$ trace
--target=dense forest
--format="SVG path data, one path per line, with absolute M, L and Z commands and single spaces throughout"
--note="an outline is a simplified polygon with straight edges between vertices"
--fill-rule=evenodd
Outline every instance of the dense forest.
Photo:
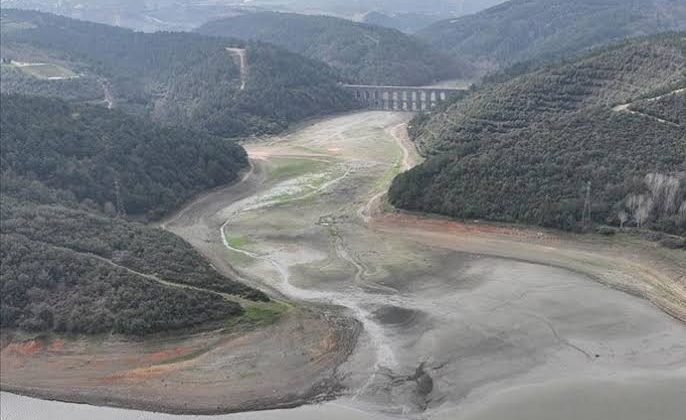
M 1 204 L 2 266 L 0 271 L 2 326 L 28 330 L 79 333 L 110 332 L 140 334 L 197 326 L 208 322 L 224 320 L 242 313 L 240 305 L 222 298 L 218 293 L 227 293 L 255 300 L 268 300 L 263 293 L 220 275 L 189 245 L 172 234 L 137 222 L 141 218 L 157 218 L 199 191 L 232 181 L 247 163 L 244 151 L 234 143 L 200 132 L 160 127 L 120 112 L 93 105 L 73 105 L 57 99 L 2 94 L 1 120 L 2 130 L 1 144 L 2 196 Z M 184 285 L 198 288 L 185 290 Z
M 28 331 L 48 331 L 91 334 L 110 332 L 136 335 L 196 326 L 207 322 L 223 320 L 243 313 L 240 305 L 224 300 L 220 296 L 205 292 L 178 289 L 162 285 L 119 268 L 113 267 L 94 258 L 17 235 L 3 233 L 3 244 L 0 251 L 3 263 L 0 273 L 2 283 L 1 310 L 2 328 L 18 328 Z
M 212 21 L 200 27 L 197 31 L 204 34 L 262 41 L 281 46 L 291 51 L 328 64 L 339 71 L 347 82 L 364 84 L 387 85 L 420 85 L 443 79 L 465 76 L 470 72 L 470 66 L 447 55 L 434 51 L 422 41 L 396 30 L 332 17 L 269 12 L 248 14 Z
M 474 61 L 487 70 L 533 59 L 551 59 L 586 50 L 592 47 L 631 37 L 648 35 L 667 31 L 686 30 L 686 3 L 682 0 L 511 0 L 502 4 L 469 16 L 438 22 L 422 30 L 417 34 L 438 49 Z
M 674 34 L 666 34 L 647 39 L 638 39 L 602 49 L 573 60 L 546 63 L 535 66 L 517 66 L 493 76 L 465 100 L 458 101 L 448 107 L 446 112 L 435 113 L 416 137 L 424 153 L 433 154 L 458 147 L 463 147 L 467 139 L 475 139 L 523 128 L 537 122 L 544 122 L 552 117 L 594 106 L 612 107 L 678 89 L 683 86 L 686 51 L 682 37 Z M 415 130 L 421 126 L 413 123 Z
M 147 115 L 164 124 L 206 130 L 216 135 L 231 137 L 271 132 L 285 128 L 291 122 L 307 117 L 349 109 L 355 105 L 352 98 L 338 86 L 339 76 L 328 66 L 272 46 L 186 33 L 143 33 L 36 12 L 2 9 L 2 31 L 3 61 L 19 60 L 16 56 L 30 50 L 41 56 L 54 56 L 106 81 L 116 107 L 137 115 Z M 249 72 L 245 89 L 241 89 L 241 78 L 238 60 L 227 47 L 246 48 Z M 37 80 L 23 92 L 13 88 L 12 93 L 37 93 L 41 81 Z M 44 95 L 54 95 L 54 89 L 48 89 Z M 80 80 L 90 83 L 88 78 L 78 78 L 74 83 Z M 32 61 L 23 54 L 22 61 Z
M 682 235 L 686 234 L 686 129 L 680 124 L 686 108 L 681 89 L 686 81 L 686 39 L 681 33 L 628 42 L 593 53 L 575 61 L 544 64 L 528 72 L 512 71 L 513 77 L 498 77 L 432 115 L 422 115 L 413 120 L 411 134 L 429 158 L 421 165 L 395 179 L 390 191 L 391 203 L 402 208 L 439 213 L 457 217 L 528 223 L 574 230 L 590 227 L 591 222 L 621 226 L 640 226 Z
M 51 189 L 67 192 L 78 202 L 88 201 L 102 211 L 117 212 L 156 218 L 172 210 L 198 192 L 236 180 L 239 171 L 247 166 L 247 158 L 244 150 L 235 143 L 213 136 L 183 129 L 158 127 L 142 119 L 133 118 L 119 111 L 110 111 L 102 107 L 82 105 L 72 106 L 60 100 L 10 95 L 2 95 L 2 171 L 11 171 L 14 176 L 41 182 Z M 15 194 L 36 194 L 31 188 L 18 187 Z M 120 195 L 116 196 L 115 183 Z

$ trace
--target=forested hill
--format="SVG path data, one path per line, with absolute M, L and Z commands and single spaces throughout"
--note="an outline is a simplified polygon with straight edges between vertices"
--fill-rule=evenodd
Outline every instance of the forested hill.
M 651 95 L 656 92 L 677 90 L 685 78 L 685 41 L 680 34 L 668 34 L 645 39 L 639 39 L 601 49 L 582 57 L 534 66 L 530 68 L 516 66 L 493 75 L 477 90 L 466 99 L 453 104 L 444 112 L 435 114 L 424 125 L 424 130 L 416 136 L 424 153 L 433 154 L 446 150 L 454 149 L 457 143 L 454 135 L 460 133 L 460 139 L 478 137 L 501 133 L 530 126 L 534 123 L 544 122 L 552 117 L 595 106 L 611 107 Z
M 3 70 L 7 67 L 24 72 L 24 78 L 16 71 L 3 71 L 3 78 L 11 75 L 13 83 L 3 82 L 4 93 L 60 94 L 77 98 L 92 96 L 93 86 L 100 85 L 102 101 L 110 96 L 114 106 L 138 115 L 148 115 L 161 123 L 206 130 L 214 134 L 229 137 L 276 131 L 284 128 L 291 122 L 316 115 L 350 109 L 353 105 L 353 99 L 338 86 L 339 76 L 328 66 L 272 46 L 184 33 L 161 33 L 147 34 L 104 25 L 80 21 L 38 12 L 3 9 L 1 13 Z M 63 80 L 46 80 L 27 73 L 32 68 L 25 63 L 57 63 L 71 74 Z M 227 51 L 227 47 L 245 48 L 248 64 L 246 84 L 243 90 L 238 57 L 235 52 Z M 48 81 L 70 85 L 58 89 Z
M 627 38 L 677 30 L 686 30 L 686 3 L 682 0 L 511 0 L 505 3 L 469 16 L 437 22 L 417 34 L 439 49 L 473 61 L 488 69 L 504 66 L 517 62 L 543 58 L 548 59 L 586 50 L 591 47 Z
M 247 165 L 245 153 L 239 146 L 226 140 L 193 131 L 158 127 L 146 121 L 93 105 L 74 106 L 56 99 L 2 95 L 0 113 L 2 130 L 1 143 L 1 268 L 0 273 L 2 326 L 26 330 L 83 333 L 113 332 L 139 334 L 193 327 L 211 322 L 222 322 L 243 313 L 239 304 L 224 300 L 216 291 L 261 300 L 267 299 L 264 294 L 220 275 L 186 243 L 172 234 L 132 221 L 140 218 L 160 216 L 199 191 L 235 180 L 239 171 Z M 195 290 L 169 286 L 162 281 L 199 288 Z
M 412 123 L 412 136 L 429 158 L 420 166 L 396 178 L 390 191 L 391 202 L 402 208 L 439 213 L 457 217 L 537 224 L 568 229 L 584 228 L 584 206 L 590 184 L 590 211 L 593 222 L 603 224 L 647 227 L 682 235 L 686 234 L 686 129 L 680 116 L 685 115 L 686 59 L 686 38 L 682 32 L 632 41 L 598 51 L 574 61 L 543 65 L 523 73 L 519 69 L 504 73 L 436 113 L 420 116 Z
M 248 166 L 246 153 L 238 144 L 210 135 L 184 129 L 158 127 L 145 120 L 131 117 L 119 111 L 110 111 L 101 106 L 74 106 L 60 100 L 12 95 L 2 95 L 2 168 L 17 177 L 28 178 L 72 198 L 76 204 L 87 200 L 103 211 L 120 201 L 122 212 L 154 219 L 176 208 L 193 195 L 213 187 L 229 183 L 237 179 L 239 171 Z M 37 198 L 41 196 L 30 188 L 15 193 Z M 114 183 L 120 186 L 119 198 L 115 196 Z
M 340 71 L 347 81 L 364 84 L 401 85 L 419 85 L 442 79 L 465 76 L 472 68 L 464 62 L 435 51 L 422 41 L 396 30 L 332 17 L 269 12 L 262 12 L 242 15 L 209 22 L 197 30 L 201 34 L 233 37 L 266 42 L 281 46 L 289 50 L 326 63 Z

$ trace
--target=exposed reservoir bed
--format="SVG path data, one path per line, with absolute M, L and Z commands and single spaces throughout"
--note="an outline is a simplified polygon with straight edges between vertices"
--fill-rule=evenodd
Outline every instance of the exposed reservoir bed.
M 559 411 L 583 405 L 585 419 L 645 419 L 646 413 L 662 420 L 686 409 L 686 350 L 686 325 L 637 295 L 652 296 L 658 292 L 678 310 L 683 294 L 683 251 L 657 250 L 639 241 L 622 238 L 579 237 L 543 231 L 478 224 L 469 225 L 397 213 L 382 213 L 383 193 L 394 175 L 417 161 L 404 136 L 407 113 L 366 112 L 328 118 L 281 136 L 246 145 L 255 169 L 243 184 L 208 194 L 188 206 L 165 224 L 166 228 L 186 239 L 211 260 L 217 269 L 236 274 L 252 284 L 294 302 L 337 309 L 337 315 L 356 319 L 364 327 L 353 351 L 344 361 L 326 356 L 337 340 L 326 341 L 327 329 L 316 323 L 310 328 L 308 346 L 322 352 L 287 358 L 309 368 L 301 377 L 286 368 L 267 375 L 266 371 L 278 358 L 264 360 L 256 386 L 281 392 L 292 383 L 302 387 L 310 375 L 331 374 L 333 364 L 340 397 L 332 402 L 290 410 L 217 416 L 221 419 L 409 418 L 482 420 L 502 417 L 502 413 L 520 412 L 532 419 L 563 418 Z M 6 412 L 38 419 L 79 419 L 78 415 L 131 419 L 163 419 L 192 418 L 34 400 L 3 393 L 3 420 Z M 129 376 L 108 384 L 104 391 L 125 396 L 127 392 L 152 393 L 159 378 Z M 184 378 L 198 370 L 212 371 L 207 355 L 172 367 L 168 378 Z M 218 386 L 211 391 L 218 405 L 236 396 Z M 150 395 L 183 400 L 184 384 L 172 382 L 175 392 Z M 185 402 L 208 407 L 212 400 L 204 400 L 199 388 Z M 52 362 L 47 353 L 34 361 Z M 246 378 L 236 377 L 235 383 L 251 380 L 246 369 Z M 248 353 L 261 363 L 258 349 Z M 609 412 L 604 401 L 618 408 Z M 326 368 L 316 369 L 320 357 Z M 294 345 L 285 341 L 285 352 Z

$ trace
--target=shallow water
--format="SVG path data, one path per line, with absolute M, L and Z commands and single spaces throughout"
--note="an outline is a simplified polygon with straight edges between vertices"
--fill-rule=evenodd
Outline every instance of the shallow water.
M 652 377 L 648 376 L 639 376 L 596 381 L 580 380 L 552 381 L 544 384 L 524 386 L 496 393 L 467 407 L 449 408 L 430 413 L 421 418 L 432 420 L 577 420 L 683 420 L 686 409 L 686 375 L 681 374 Z M 355 401 L 347 400 L 286 410 L 280 410 L 212 416 L 173 415 L 41 400 L 3 392 L 0 395 L 0 420 L 203 420 L 382 420 L 392 420 L 397 418 L 355 408 Z
M 128 410 L 106 407 L 99 407 L 81 404 L 75 404 L 42 400 L 1 392 L 0 397 L 0 420 L 150 420 L 200 420 L 204 419 L 219 420 L 317 420 L 325 418 L 327 420 L 347 420 L 351 419 L 368 420 L 392 420 L 374 413 L 365 412 L 336 403 L 308 406 L 287 410 L 279 410 L 211 416 L 201 416 L 175 415 Z
M 581 380 L 555 381 L 539 385 L 526 386 L 498 393 L 468 410 L 446 411 L 431 418 L 438 420 L 494 420 L 498 419 L 519 420 L 609 420 L 613 419 L 632 420 L 683 420 L 686 415 L 686 377 L 682 376 L 646 377 L 640 376 L 622 379 L 593 381 Z

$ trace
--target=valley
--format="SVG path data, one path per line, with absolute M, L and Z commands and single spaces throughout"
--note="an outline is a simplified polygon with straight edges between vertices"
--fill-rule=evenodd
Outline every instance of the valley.
M 686 4 L 680 0 L 640 0 L 629 2 L 622 0 L 512 0 L 470 15 L 438 21 L 418 31 L 417 35 L 439 50 L 464 58 L 486 72 L 518 63 L 525 65 L 543 59 L 570 58 L 631 37 L 640 37 L 665 32 L 686 30 Z
M 324 415 L 414 418 L 476 418 L 492 394 L 506 392 L 506 401 L 526 401 L 530 387 L 555 383 L 562 374 L 568 381 L 558 387 L 592 387 L 609 398 L 641 378 L 641 384 L 686 384 L 684 342 L 686 296 L 682 251 L 655 247 L 637 238 L 585 236 L 514 226 L 458 222 L 388 210 L 383 194 L 393 176 L 420 161 L 405 136 L 409 113 L 365 112 L 335 116 L 301 126 L 288 133 L 244 143 L 253 166 L 240 183 L 202 195 L 161 225 L 188 241 L 221 272 L 292 303 L 257 304 L 285 308 L 272 325 L 236 337 L 230 330 L 139 343 L 66 343 L 63 351 L 48 345 L 28 354 L 4 348 L 3 352 L 3 388 L 63 400 L 191 413 L 227 412 L 250 409 L 245 400 L 262 409 L 337 397 L 334 403 L 254 416 L 242 414 L 225 418 L 317 418 Z M 48 369 L 70 379 L 72 394 L 52 393 L 43 371 Z M 681 405 L 677 394 L 663 393 L 665 420 Z M 103 410 L 101 414 L 133 419 L 140 414 Z M 204 391 L 189 397 L 189 384 Z M 556 411 L 555 398 L 551 397 L 549 412 Z M 73 355 L 63 360 L 60 350 Z M 545 388 L 554 395 L 557 385 Z
M 0 420 L 32 419 L 211 420 L 502 420 L 682 420 L 686 398 L 686 33 L 684 0 L 487 0 L 359 0 L 160 1 L 142 5 L 126 0 L 98 0 L 87 6 L 72 1 L 0 0 L 1 199 L 0 204 Z

